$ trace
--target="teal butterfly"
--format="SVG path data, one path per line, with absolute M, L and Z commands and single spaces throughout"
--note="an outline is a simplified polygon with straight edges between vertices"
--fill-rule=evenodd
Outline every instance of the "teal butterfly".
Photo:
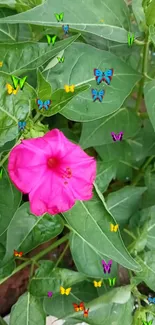
M 16 77 L 13 75 L 11 76 L 14 87 L 14 89 L 16 89 L 19 83 L 19 85 L 21 90 L 23 89 L 25 82 L 27 78 L 27 76 L 24 77 L 20 79 Z
M 64 15 L 63 11 L 62 13 L 58 14 L 56 13 L 54 14 L 58 22 L 63 21 Z
M 49 46 L 52 41 L 52 45 L 54 45 L 57 37 L 56 35 L 52 37 L 50 35 L 46 35 L 48 43 Z
M 62 58 L 58 57 L 57 58 L 59 63 L 63 63 L 65 58 L 63 56 Z
M 143 325 L 152 325 L 153 320 L 148 321 L 150 322 L 144 321 L 143 320 Z

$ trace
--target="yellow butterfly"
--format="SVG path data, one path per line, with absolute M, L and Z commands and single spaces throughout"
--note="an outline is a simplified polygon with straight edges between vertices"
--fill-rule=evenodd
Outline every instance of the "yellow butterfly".
M 100 22 L 104 22 L 103 18 L 102 20 L 101 18 Z
M 3 65 L 3 62 L 1 60 L 0 62 L 0 67 L 4 66 Z
M 12 94 L 12 92 L 15 96 L 16 95 L 19 89 L 19 86 L 15 89 L 9 84 L 7 82 L 6 86 L 8 94 Z
M 60 292 L 63 296 L 64 294 L 69 295 L 70 294 L 71 288 L 64 289 L 61 285 L 60 288 Z
M 101 287 L 103 281 L 98 281 L 98 282 L 94 280 L 93 283 L 94 283 L 94 287 Z
M 110 224 L 110 230 L 113 232 L 117 232 L 119 224 L 118 226 L 118 224 L 116 225 Z
M 66 85 L 65 84 L 64 88 L 67 93 L 70 92 L 74 92 L 75 86 L 76 85 L 70 85 L 72 86 Z

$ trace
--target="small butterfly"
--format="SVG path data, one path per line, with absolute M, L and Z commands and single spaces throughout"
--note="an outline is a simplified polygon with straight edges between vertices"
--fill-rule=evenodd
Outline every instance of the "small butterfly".
M 63 21 L 64 15 L 63 11 L 62 13 L 58 14 L 56 13 L 54 14 L 58 22 Z
M 12 94 L 16 95 L 19 89 L 19 85 L 17 88 L 18 89 L 14 89 L 11 85 L 7 83 L 6 86 L 8 94 Z
M 152 325 L 153 320 L 148 321 L 150 322 L 144 321 L 143 320 L 143 324 L 146 325 Z
M 62 58 L 58 57 L 57 58 L 59 63 L 63 63 L 65 58 L 63 56 Z
M 63 296 L 64 294 L 69 295 L 70 294 L 71 288 L 64 289 L 61 285 L 60 290 L 60 292 Z
M 118 226 L 118 224 L 116 225 L 110 224 L 110 228 L 111 232 L 117 232 L 119 224 Z
M 108 281 L 109 279 L 109 284 L 110 286 L 114 286 L 116 281 L 116 277 L 114 278 L 109 278 Z
M 148 297 L 148 301 L 151 303 L 154 303 L 155 305 L 155 296 L 154 298 L 150 297 Z
M 102 72 L 102 71 L 98 69 L 94 69 L 94 74 L 96 78 L 96 81 L 98 85 L 103 81 L 105 81 L 109 86 L 111 81 L 113 74 L 114 70 L 112 69 L 106 70 L 108 71 Z
M 14 251 L 14 256 L 18 257 L 22 257 L 23 253 L 24 252 L 19 252 L 15 250 Z
M 3 62 L 1 60 L 0 62 L 0 67 L 4 66 L 3 65 Z
M 47 100 L 43 102 L 42 100 L 38 99 L 37 98 L 36 102 L 38 106 L 38 109 L 42 110 L 40 109 L 45 108 L 45 110 L 49 110 L 48 109 L 51 103 L 51 100 Z
M 103 281 L 98 281 L 98 282 L 94 280 L 93 283 L 94 283 L 94 287 L 101 287 Z
M 113 132 L 111 132 L 111 135 L 113 139 L 113 141 L 122 141 L 123 133 L 124 132 L 119 132 L 118 135 Z
M 86 309 L 84 309 L 84 314 L 83 315 L 84 317 L 88 317 L 89 307 L 86 311 Z
M 24 121 L 19 121 L 18 124 L 19 129 L 23 131 L 26 126 L 26 122 Z
M 132 45 L 134 41 L 134 34 L 130 35 L 130 33 L 128 33 L 128 45 L 129 47 L 132 46 Z
M 62 28 L 65 34 L 65 35 L 69 33 L 69 25 L 63 25 Z
M 104 22 L 103 18 L 102 20 L 101 18 L 100 22 Z
M 48 293 L 48 297 L 52 297 L 53 293 L 54 292 L 49 291 Z
M 82 301 L 79 305 L 75 303 L 73 303 L 74 310 L 77 311 L 75 312 L 81 311 L 85 309 L 84 303 Z
M 96 89 L 92 89 L 92 93 L 93 101 L 94 103 L 97 99 L 98 100 L 101 102 L 102 102 L 105 92 L 104 90 L 97 91 Z
M 11 76 L 14 87 L 14 89 L 17 89 L 18 84 L 19 85 L 21 90 L 23 89 L 25 82 L 27 78 L 27 76 L 24 77 L 20 79 L 12 75 L 13 76 Z
M 104 273 L 108 273 L 106 272 L 110 273 L 111 272 L 112 260 L 109 260 L 108 264 L 103 260 L 102 259 L 102 264 L 104 271 Z
M 3 168 L 2 170 L 1 168 L 0 175 L 0 179 L 2 179 Z
M 50 35 L 46 35 L 47 41 L 49 46 L 50 45 L 51 41 L 53 46 L 54 46 L 57 36 L 56 35 L 52 37 Z
M 72 86 L 66 85 L 65 84 L 64 88 L 67 93 L 70 92 L 74 92 L 75 85 L 70 85 Z

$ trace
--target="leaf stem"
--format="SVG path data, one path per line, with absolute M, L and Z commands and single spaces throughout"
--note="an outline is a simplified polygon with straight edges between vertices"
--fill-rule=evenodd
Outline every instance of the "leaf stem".
M 42 258 L 45 255 L 49 252 L 54 249 L 58 246 L 62 244 L 64 242 L 69 239 L 69 233 L 68 233 L 60 239 L 53 243 L 48 247 L 42 251 L 38 253 L 34 258 L 33 256 L 33 261 L 35 262 Z M 14 269 L 12 273 L 8 276 L 1 280 L 0 279 L 0 284 L 2 284 L 3 283 L 13 275 L 15 274 L 27 266 L 32 263 L 32 259 L 31 259 L 27 261 L 26 261 Z
M 136 238 L 133 233 L 126 229 L 126 228 L 122 230 L 125 232 L 131 237 L 135 240 L 136 240 Z
M 57 261 L 54 268 L 56 268 L 62 259 L 66 252 L 69 246 L 69 242 L 68 240 L 67 244 L 66 244 L 64 249 Z
M 137 184 L 143 175 L 144 172 L 147 167 L 155 157 L 155 155 L 151 156 L 150 156 L 143 165 L 140 169 L 138 173 L 132 182 L 132 185 L 135 185 L 133 186 L 137 185 Z

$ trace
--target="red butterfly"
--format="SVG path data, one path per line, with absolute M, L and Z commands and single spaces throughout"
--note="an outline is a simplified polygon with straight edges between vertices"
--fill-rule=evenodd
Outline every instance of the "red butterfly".
M 75 303 L 73 303 L 74 310 L 77 311 L 75 312 L 81 311 L 85 309 L 84 303 L 82 301 L 79 305 Z
M 86 311 L 86 309 L 84 309 L 84 315 L 82 316 L 87 317 L 88 317 L 89 307 Z
M 24 252 L 19 252 L 15 250 L 14 251 L 14 256 L 18 257 L 22 257 L 23 253 Z

